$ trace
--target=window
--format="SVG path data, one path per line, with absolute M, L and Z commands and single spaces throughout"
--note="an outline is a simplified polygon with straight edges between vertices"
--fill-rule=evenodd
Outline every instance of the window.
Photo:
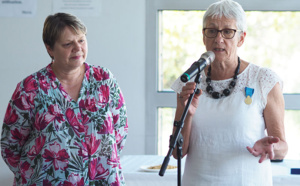
M 171 135 L 175 108 L 176 106 L 176 97 L 175 93 L 171 91 L 170 86 L 175 79 L 205 52 L 205 48 L 202 41 L 202 19 L 204 11 L 211 2 L 206 5 L 201 5 L 187 2 L 180 5 L 175 5 L 166 0 L 154 3 L 148 3 L 147 26 L 147 44 L 147 66 L 149 70 L 147 76 L 147 82 L 152 82 L 148 87 L 147 104 L 148 108 L 147 129 L 146 153 L 153 154 L 166 155 L 168 150 L 169 136 Z M 298 52 L 300 48 L 299 43 L 300 37 L 297 37 L 299 28 L 300 16 L 300 11 L 283 11 L 275 7 L 280 7 L 285 10 L 293 9 L 292 3 L 279 6 L 269 2 L 264 8 L 260 2 L 259 9 L 265 9 L 269 11 L 259 11 L 253 6 L 247 13 L 247 17 L 248 27 L 246 39 L 244 44 L 239 50 L 239 56 L 248 61 L 258 65 L 268 67 L 275 71 L 284 80 L 284 95 L 286 104 L 285 119 L 286 136 L 289 144 L 289 152 L 287 158 L 300 159 L 300 151 L 294 142 L 300 140 L 300 104 L 298 100 L 300 100 L 300 81 L 297 72 L 300 66 L 297 60 L 300 56 Z M 238 1 L 246 11 L 248 7 L 243 5 L 247 1 Z M 154 78 L 153 74 L 158 74 Z M 272 4 L 274 8 L 270 7 Z

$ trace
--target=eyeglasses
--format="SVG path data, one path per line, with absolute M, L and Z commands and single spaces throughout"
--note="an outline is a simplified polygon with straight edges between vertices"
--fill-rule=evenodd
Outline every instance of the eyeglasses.
M 220 30 L 212 28 L 204 28 L 203 31 L 205 36 L 209 38 L 213 38 L 217 37 L 218 33 L 221 32 L 222 37 L 226 39 L 231 39 L 236 35 L 234 34 L 238 31 L 242 31 L 241 30 L 231 29 L 226 29 Z

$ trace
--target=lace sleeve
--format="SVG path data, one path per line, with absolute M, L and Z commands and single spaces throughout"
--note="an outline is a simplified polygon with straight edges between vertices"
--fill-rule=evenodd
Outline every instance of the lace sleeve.
M 179 79 L 181 78 L 177 78 L 171 86 L 171 89 L 175 91 L 176 93 L 180 94 L 182 90 L 182 87 L 186 84 L 184 83 Z
M 269 93 L 276 84 L 277 83 L 279 83 L 282 91 L 283 87 L 283 83 L 281 79 L 275 72 L 270 69 L 266 68 L 261 68 L 258 77 L 259 83 L 262 93 L 262 100 L 265 107 L 267 103 L 267 97 Z

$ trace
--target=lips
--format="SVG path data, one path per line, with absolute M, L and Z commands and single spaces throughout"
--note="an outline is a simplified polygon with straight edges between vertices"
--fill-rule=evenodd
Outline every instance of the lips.
M 80 59 L 82 57 L 80 56 L 75 56 L 71 57 L 71 59 Z
M 222 48 L 221 48 L 214 48 L 214 51 L 217 52 L 222 52 L 226 50 Z

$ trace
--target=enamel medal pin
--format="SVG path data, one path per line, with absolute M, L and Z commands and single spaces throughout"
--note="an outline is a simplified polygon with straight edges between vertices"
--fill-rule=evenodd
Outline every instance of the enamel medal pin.
M 252 96 L 254 92 L 254 89 L 253 88 L 245 87 L 245 91 L 246 97 L 245 102 L 248 106 L 249 105 L 252 103 Z

